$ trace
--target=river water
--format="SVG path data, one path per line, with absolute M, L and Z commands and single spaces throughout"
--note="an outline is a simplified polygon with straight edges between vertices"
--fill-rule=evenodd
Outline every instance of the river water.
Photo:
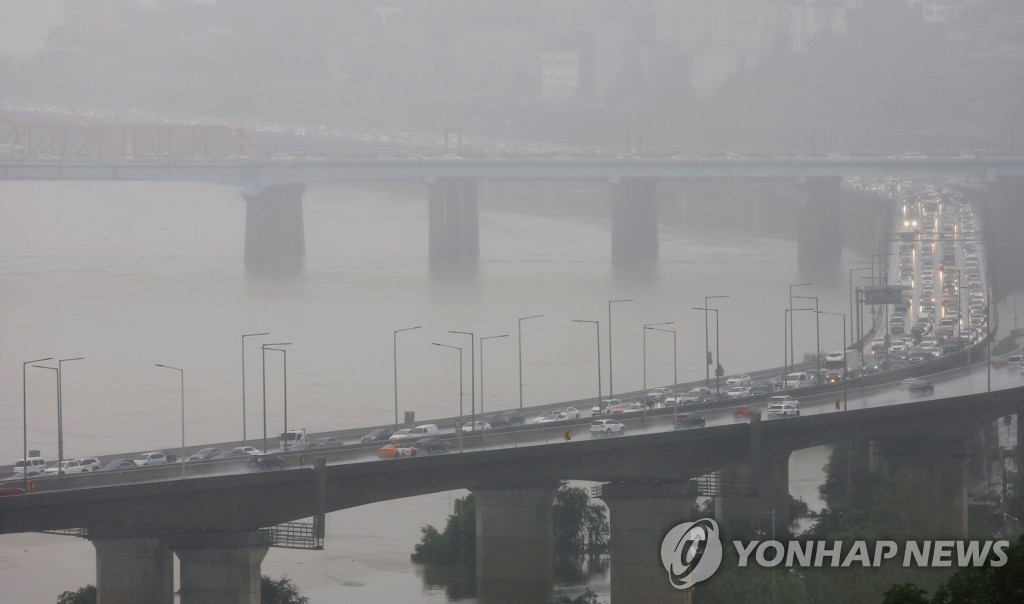
M 183 183 L 1 182 L 0 187 L 0 458 L 8 463 L 21 456 L 21 363 L 38 357 L 86 358 L 63 366 L 65 458 L 180 446 L 181 423 L 178 374 L 154 366 L 155 362 L 185 368 L 186 440 L 190 447 L 242 437 L 240 334 L 271 331 L 265 342 L 291 342 L 288 357 L 288 423 L 312 431 L 391 423 L 394 413 L 392 331 L 421 324 L 423 329 L 399 334 L 399 412 L 414 410 L 418 421 L 458 413 L 458 354 L 430 343 L 466 346 L 465 407 L 470 410 L 468 337 L 448 334 L 449 329 L 512 337 L 486 342 L 483 407 L 489 411 L 518 406 L 516 318 L 543 313 L 544 317 L 523 323 L 524 400 L 528 405 L 597 395 L 593 326 L 572 323 L 572 319 L 600 320 L 605 394 L 608 387 L 607 300 L 633 298 L 613 307 L 615 391 L 637 390 L 643 386 L 642 324 L 669 321 L 678 332 L 679 381 L 704 377 L 704 314 L 694 310 L 709 295 L 732 295 L 720 301 L 722 363 L 729 374 L 782 364 L 782 309 L 788 305 L 788 284 L 800 282 L 794 241 L 750 233 L 682 226 L 661 228 L 659 261 L 630 268 L 611 266 L 609 220 L 601 213 L 584 216 L 516 213 L 487 206 L 481 211 L 479 264 L 439 274 L 427 264 L 427 207 L 424 187 L 325 186 L 308 190 L 305 206 L 307 257 L 304 275 L 282 280 L 252 278 L 242 268 L 245 205 L 235 188 Z M 443 589 L 427 587 L 409 556 L 423 524 L 443 525 L 458 491 L 372 505 L 330 514 L 326 552 L 270 551 L 262 567 L 265 575 L 292 577 L 311 602 L 448 602 Z M 0 584 L 22 602 L 54 602 L 59 592 L 95 581 L 93 548 L 87 541 L 47 535 L 0 536 Z M 57 457 L 54 373 L 28 368 L 28 446 Z M 828 450 L 796 452 L 791 461 L 791 492 L 817 506 L 816 490 Z M 259 343 L 250 338 L 246 349 L 247 438 L 263 437 Z M 819 297 L 822 310 L 848 313 L 847 267 L 867 265 L 867 259 L 847 251 L 835 279 L 800 291 Z M 672 337 L 648 331 L 646 384 L 651 387 L 672 382 Z M 281 358 L 267 355 L 267 419 L 272 435 L 283 427 Z M 803 313 L 795 324 L 797 358 L 815 349 L 813 315 Z M 821 318 L 822 349 L 841 348 L 841 323 Z M 607 576 L 596 575 L 587 584 L 607 595 Z

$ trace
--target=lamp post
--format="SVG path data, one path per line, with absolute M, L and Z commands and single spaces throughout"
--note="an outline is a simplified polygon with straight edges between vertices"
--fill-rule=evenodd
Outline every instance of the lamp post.
M 523 389 L 522 366 L 522 322 L 526 320 L 544 317 L 541 315 L 532 315 L 534 316 L 523 317 L 518 319 L 518 358 L 519 380 L 519 407 L 521 411 L 523 407 Z
M 266 394 L 266 359 L 265 352 L 270 347 L 286 346 L 292 344 L 287 342 L 285 343 L 266 343 L 261 345 L 262 365 L 262 395 L 263 417 L 263 453 L 267 454 L 267 417 Z
M 284 422 L 283 434 L 287 434 L 289 431 L 288 425 L 287 400 L 287 349 L 283 348 L 277 348 L 267 347 L 263 350 L 277 351 L 283 353 L 283 407 L 284 411 L 283 424 Z M 285 453 L 289 449 L 290 441 L 285 439 L 284 449 Z
M 181 425 L 181 456 L 180 460 L 181 466 L 181 474 L 183 479 L 185 476 L 185 417 L 184 392 L 184 371 L 183 369 L 162 364 L 154 364 L 158 367 L 174 370 L 179 372 L 180 376 L 181 404 L 181 416 L 182 420 Z
M 58 428 L 57 432 L 58 436 L 58 454 L 57 475 L 59 476 L 63 475 L 61 466 L 63 461 L 61 440 L 60 439 L 60 415 L 61 411 L 60 392 L 60 372 L 58 367 L 53 367 L 41 365 L 33 365 L 34 368 L 40 368 L 54 371 L 56 380 L 56 407 Z
M 787 326 L 791 326 L 793 321 L 792 313 L 803 311 L 813 311 L 816 309 L 806 308 L 798 308 L 796 309 L 784 309 L 784 339 L 785 337 L 785 331 Z M 786 372 L 783 376 L 783 389 L 786 389 L 785 382 L 790 372 L 788 366 L 786 366 Z
M 673 392 L 678 384 L 677 367 L 678 369 L 677 358 L 676 331 L 674 330 L 663 329 L 655 327 L 645 327 L 649 330 L 663 332 L 672 334 L 673 338 Z
M 721 366 L 720 359 L 720 352 L 719 345 L 720 341 L 719 334 L 719 313 L 718 309 L 713 309 L 705 307 L 693 307 L 694 310 L 700 310 L 705 312 L 705 313 L 710 311 L 715 313 L 716 321 L 716 350 L 715 354 L 717 366 L 716 367 L 716 395 L 720 396 L 720 373 L 717 368 Z
M 462 349 L 463 348 L 434 342 L 433 345 L 451 349 L 458 350 L 459 354 L 459 418 L 461 422 L 463 415 L 463 358 Z
M 269 331 L 260 333 L 243 334 L 241 337 L 242 344 L 241 348 L 242 354 L 242 417 L 243 439 L 242 444 L 243 446 L 247 445 L 247 429 L 246 422 L 247 418 L 246 407 L 246 391 L 245 368 L 245 338 L 249 337 L 269 335 Z
M 709 338 L 708 315 L 706 310 L 705 313 L 705 353 L 710 352 L 709 342 Z M 713 299 L 729 298 L 730 295 L 716 295 L 712 296 L 704 296 L 705 301 L 704 308 L 709 308 L 708 300 Z M 706 372 L 705 387 L 709 387 L 710 367 L 711 363 L 705 362 L 706 368 Z
M 466 335 L 470 336 L 471 348 L 471 414 L 472 421 L 476 422 L 475 405 L 475 342 L 476 338 L 473 332 L 449 330 L 449 333 Z
M 394 424 L 393 429 L 397 432 L 398 418 L 398 388 L 397 355 L 397 333 L 419 329 L 423 326 L 416 326 L 395 330 L 393 333 L 393 357 L 394 379 Z
M 851 333 L 850 341 L 857 341 L 857 337 L 853 330 L 854 330 L 853 319 L 856 315 L 854 313 L 854 291 L 852 278 L 854 272 L 867 270 L 871 270 L 873 268 L 869 266 L 867 267 L 857 267 L 849 269 L 850 308 L 850 315 L 851 319 L 850 323 Z
M 823 384 L 823 381 L 821 373 L 820 336 L 820 324 L 818 311 L 819 309 L 819 299 L 815 296 L 793 296 L 797 299 L 813 299 L 815 304 L 816 340 L 816 349 L 815 353 L 817 377 L 816 381 L 819 386 Z
M 609 341 L 609 382 L 610 398 L 614 398 L 613 375 L 613 365 L 612 342 L 612 316 L 611 312 L 613 303 L 628 302 L 634 301 L 632 299 L 608 300 L 608 319 Z
M 816 316 L 823 315 L 841 316 L 843 320 L 843 361 L 844 365 L 843 374 L 843 410 L 847 411 L 848 389 L 848 374 L 847 351 L 846 326 L 846 315 L 842 313 L 838 313 L 823 311 L 816 311 Z
M 645 324 L 643 326 L 642 350 L 643 386 L 644 396 L 646 397 L 647 386 L 646 377 L 647 377 L 646 370 L 646 332 L 654 326 L 669 325 L 674 324 L 674 322 L 670 321 L 668 322 L 664 322 Z
M 595 325 L 596 331 L 597 372 L 598 394 L 597 404 L 600 408 L 602 397 L 601 363 L 600 358 L 600 336 L 599 321 L 593 320 L 573 320 L 573 322 L 580 323 L 591 323 Z
M 28 491 L 28 477 L 27 472 L 28 468 L 27 461 L 28 457 L 27 438 L 27 382 L 26 373 L 28 365 L 46 361 L 52 360 L 52 357 L 44 358 L 23 362 L 23 461 L 23 489 Z
M 480 377 L 481 385 L 481 417 L 485 414 L 484 405 L 485 400 L 484 393 L 484 347 L 483 343 L 487 340 L 508 337 L 510 334 L 502 334 L 500 335 L 488 336 L 480 337 L 479 339 L 481 346 L 481 355 L 480 353 L 481 365 Z
M 790 348 L 789 361 L 787 368 L 787 376 L 790 372 L 789 367 L 795 365 L 793 325 L 792 318 L 790 316 L 789 331 L 789 344 Z M 809 286 L 814 284 L 810 282 L 805 283 L 791 284 L 789 286 L 789 306 L 790 314 L 792 314 L 793 308 L 793 287 Z

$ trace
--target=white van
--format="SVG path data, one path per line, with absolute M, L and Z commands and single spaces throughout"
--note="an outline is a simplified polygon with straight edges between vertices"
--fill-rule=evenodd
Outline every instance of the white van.
M 284 451 L 294 449 L 296 445 L 308 442 L 306 430 L 304 428 L 300 430 L 291 429 L 287 432 L 279 434 L 279 445 L 281 450 Z
M 29 457 L 24 460 L 19 460 L 14 463 L 14 475 L 19 477 L 26 476 L 42 476 L 46 467 L 46 461 L 41 457 Z
M 811 385 L 811 381 L 807 372 L 796 372 L 787 374 L 784 385 L 786 389 L 805 387 Z
M 410 430 L 407 437 L 409 439 L 417 439 L 422 437 L 437 436 L 439 433 L 438 427 L 434 424 L 422 424 Z

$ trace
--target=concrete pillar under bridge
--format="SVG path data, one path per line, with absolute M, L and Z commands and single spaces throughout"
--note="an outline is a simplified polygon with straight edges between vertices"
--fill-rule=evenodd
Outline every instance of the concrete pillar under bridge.
M 554 569 L 552 509 L 558 483 L 515 486 L 497 488 L 485 487 L 470 489 L 476 500 L 476 573 L 478 597 L 483 604 L 517 604 L 523 602 L 546 602 L 553 587 L 553 575 Z
M 479 256 L 479 222 L 478 181 L 474 179 L 442 179 L 428 185 L 429 211 L 429 262 L 436 265 L 468 260 L 477 260 Z
M 305 255 L 305 246 L 302 202 L 306 186 L 301 183 L 268 186 L 255 195 L 243 195 L 246 202 L 245 263 L 247 270 L 255 272 L 288 273 L 302 271 Z
M 682 522 L 696 519 L 694 505 L 697 494 L 696 484 L 688 482 L 664 483 L 613 483 L 602 485 L 600 496 L 609 509 L 611 586 L 611 601 L 615 603 L 630 602 L 688 604 L 692 601 L 692 590 L 678 590 L 672 586 L 661 559 L 661 543 L 668 531 Z
M 616 185 L 616 194 L 612 202 L 612 263 L 626 263 L 655 259 L 659 256 L 658 240 L 657 181 L 649 179 L 625 179 Z
M 897 475 L 910 481 L 923 478 L 926 485 L 925 491 L 913 493 L 915 501 L 903 501 L 891 511 L 890 529 L 903 536 L 925 538 L 947 538 L 958 539 L 968 536 L 968 482 L 967 461 L 969 457 L 969 438 L 929 438 L 924 436 L 877 441 L 876 449 L 884 463 L 884 470 L 890 476 Z M 908 485 L 908 489 L 915 489 L 915 483 Z
M 259 530 L 236 533 L 209 533 L 174 536 L 172 544 L 180 562 L 180 586 L 181 604 L 261 604 L 261 563 L 268 550 L 268 545 L 262 540 Z
M 992 232 L 991 264 L 994 274 L 995 299 L 997 300 L 1014 291 L 1024 280 L 1024 200 L 1024 176 L 1000 176 L 997 180 L 989 185 L 989 191 L 981 228 Z
M 841 259 L 842 248 L 841 207 L 841 177 L 815 177 L 807 179 L 799 206 L 798 231 L 798 263 L 801 274 L 809 276 L 822 276 L 835 275 Z
M 101 604 L 171 604 L 173 600 L 173 551 L 158 537 L 90 537 L 96 552 L 96 577 L 97 601 Z
M 715 515 L 726 538 L 743 538 L 749 535 L 756 529 L 763 529 L 771 533 L 773 517 L 775 534 L 780 538 L 788 537 L 790 524 L 789 491 L 789 452 L 768 453 L 764 451 L 756 461 L 733 465 L 721 470 L 717 475 L 719 492 L 715 497 Z

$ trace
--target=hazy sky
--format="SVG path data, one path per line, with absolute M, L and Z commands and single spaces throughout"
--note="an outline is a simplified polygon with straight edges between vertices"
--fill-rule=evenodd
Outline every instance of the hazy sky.
M 10 56 L 32 54 L 41 50 L 45 42 L 49 27 L 53 24 L 59 23 L 63 15 L 63 0 L 0 0 L 0 13 L 4 16 L 0 21 L 0 55 Z

